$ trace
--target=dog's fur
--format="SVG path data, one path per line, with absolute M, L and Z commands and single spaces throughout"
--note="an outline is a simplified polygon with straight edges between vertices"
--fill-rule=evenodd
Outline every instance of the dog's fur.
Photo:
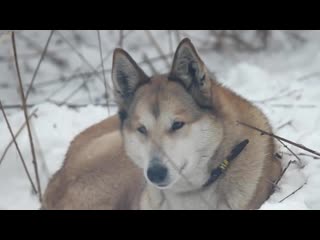
M 221 209 L 257 209 L 270 195 L 273 185 L 280 175 L 281 167 L 279 161 L 274 159 L 275 146 L 272 138 L 262 137 L 256 132 L 237 124 L 238 120 L 272 133 L 272 129 L 263 113 L 249 102 L 218 83 L 209 72 L 197 53 L 190 40 L 185 39 L 178 46 L 170 73 L 149 78 L 124 50 L 116 49 L 114 53 L 112 76 L 115 89 L 115 95 L 119 108 L 119 117 L 114 116 L 88 129 L 76 137 L 69 149 L 63 167 L 54 175 L 47 188 L 44 198 L 43 209 Z M 231 164 L 224 174 L 218 180 L 208 187 L 202 187 L 209 178 L 210 172 L 222 162 L 236 144 L 245 139 L 249 139 L 249 144 Z M 153 180 L 150 171 L 156 165 L 167 171 L 165 177 L 160 183 Z M 174 122 L 180 126 L 176 130 L 173 126 Z

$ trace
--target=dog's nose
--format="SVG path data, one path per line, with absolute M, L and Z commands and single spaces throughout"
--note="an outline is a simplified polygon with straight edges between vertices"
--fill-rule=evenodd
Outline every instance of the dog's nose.
M 154 183 L 158 184 L 162 182 L 166 179 L 168 173 L 168 169 L 164 166 L 160 164 L 154 164 L 148 168 L 147 172 L 147 176 L 150 181 Z

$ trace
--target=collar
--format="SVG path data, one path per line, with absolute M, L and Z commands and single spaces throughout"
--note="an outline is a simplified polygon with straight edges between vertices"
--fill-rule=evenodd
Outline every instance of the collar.
M 231 161 L 235 159 L 243 150 L 249 142 L 248 138 L 247 140 L 246 138 L 245 140 L 236 145 L 231 151 L 230 153 L 225 160 L 220 163 L 218 167 L 212 170 L 209 178 L 205 184 L 204 183 L 203 187 L 207 187 L 211 185 L 213 183 L 225 172 L 229 165 Z

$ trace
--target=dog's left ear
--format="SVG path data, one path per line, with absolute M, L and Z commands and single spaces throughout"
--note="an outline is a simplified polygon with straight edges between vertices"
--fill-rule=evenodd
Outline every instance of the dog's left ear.
M 187 91 L 191 93 L 196 102 L 200 105 L 204 107 L 211 107 L 212 102 L 211 95 L 211 85 L 213 81 L 210 78 L 207 70 L 205 65 L 199 56 L 195 48 L 189 39 L 185 37 L 181 42 L 176 50 L 170 74 L 169 75 L 170 79 L 180 82 L 185 87 Z
M 119 49 L 115 49 L 113 56 L 112 75 L 112 80 L 114 88 L 114 93 L 116 101 L 120 110 L 127 110 L 132 101 L 132 99 L 136 89 L 143 84 L 149 81 L 149 78 L 128 53 L 122 49 L 117 48 Z

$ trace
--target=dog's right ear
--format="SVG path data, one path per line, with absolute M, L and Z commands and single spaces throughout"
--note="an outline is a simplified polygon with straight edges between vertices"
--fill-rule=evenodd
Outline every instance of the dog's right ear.
M 120 110 L 127 110 L 128 107 L 137 88 L 143 84 L 149 81 L 148 77 L 144 72 L 131 57 L 127 52 L 122 49 L 117 48 L 119 49 L 115 49 L 113 56 L 112 74 L 112 78 L 114 89 L 114 94 L 118 105 Z
M 174 81 L 180 82 L 191 95 L 194 99 L 201 107 L 212 108 L 212 90 L 211 90 L 213 82 L 210 77 L 207 69 L 204 63 L 199 56 L 195 48 L 190 39 L 184 38 L 180 43 L 176 50 L 171 70 L 169 77 Z

